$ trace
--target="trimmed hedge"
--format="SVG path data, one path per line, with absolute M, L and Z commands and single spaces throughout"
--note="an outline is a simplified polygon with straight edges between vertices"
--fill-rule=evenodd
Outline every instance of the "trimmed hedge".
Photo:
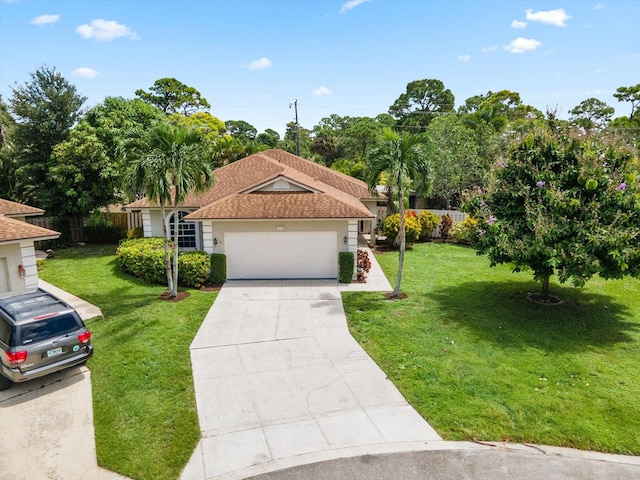
M 186 286 L 195 287 L 197 288 L 209 280 L 210 262 L 209 254 L 203 251 L 192 251 L 179 254 L 178 263 L 179 284 Z
M 166 284 L 166 273 L 164 251 L 164 242 L 162 238 L 154 237 L 128 240 L 122 241 L 116 251 L 121 269 L 125 272 L 153 283 Z M 198 251 L 179 253 L 178 261 L 179 283 L 184 286 L 197 288 L 207 281 L 209 277 L 210 263 L 209 256 L 206 252 Z
M 215 253 L 210 255 L 210 276 L 211 282 L 216 283 L 222 283 L 226 281 L 226 254 L 217 254 Z
M 166 275 L 163 238 L 153 237 L 152 238 L 134 239 L 122 241 L 116 251 L 121 269 L 125 272 L 153 283 L 166 283 Z
M 351 283 L 353 278 L 354 268 L 354 261 L 355 257 L 353 252 L 339 252 L 339 272 L 338 274 L 340 283 Z

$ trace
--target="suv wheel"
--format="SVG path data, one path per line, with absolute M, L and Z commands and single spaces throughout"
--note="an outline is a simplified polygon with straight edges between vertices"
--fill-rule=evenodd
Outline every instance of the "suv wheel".
M 2 375 L 0 375 L 0 391 L 6 390 L 10 388 L 12 386 L 13 382 Z

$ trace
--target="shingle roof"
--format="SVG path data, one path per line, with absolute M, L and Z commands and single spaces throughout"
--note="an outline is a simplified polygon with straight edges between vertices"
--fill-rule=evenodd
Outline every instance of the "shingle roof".
M 0 243 L 30 239 L 35 240 L 54 239 L 59 237 L 60 233 L 58 232 L 30 224 L 26 222 L 4 216 L 0 216 Z
M 373 216 L 360 200 L 372 197 L 366 184 L 362 181 L 281 150 L 268 150 L 244 158 L 215 170 L 216 184 L 205 193 L 189 195 L 182 206 L 199 209 L 188 216 L 189 219 L 229 219 L 234 218 L 255 219 L 278 218 L 369 218 Z M 288 178 L 317 192 L 304 194 L 298 192 L 270 194 L 256 192 L 251 194 L 251 190 L 279 177 Z M 145 198 L 125 206 L 129 209 L 158 208 L 157 204 L 150 202 Z
M 11 216 L 21 216 L 42 215 L 44 212 L 44 210 L 15 202 L 4 199 L 0 199 L 0 215 Z

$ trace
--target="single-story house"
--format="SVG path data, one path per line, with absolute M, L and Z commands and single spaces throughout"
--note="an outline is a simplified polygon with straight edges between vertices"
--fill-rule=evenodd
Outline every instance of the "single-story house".
M 226 254 L 228 279 L 338 278 L 338 252 L 345 251 L 356 252 L 358 232 L 362 222 L 375 225 L 376 207 L 379 195 L 371 193 L 364 182 L 284 151 L 275 149 L 261 152 L 244 158 L 215 170 L 215 185 L 205 193 L 190 194 L 180 209 L 177 220 L 180 236 L 179 247 L 184 250 L 194 249 Z M 126 206 L 126 210 L 142 212 L 144 237 L 162 236 L 162 220 L 159 205 L 144 198 Z M 172 234 L 175 223 L 173 212 L 167 209 L 167 227 Z
M 2 199 L 0 199 L 0 297 L 9 296 L 38 288 L 38 276 L 34 243 L 36 241 L 56 239 L 60 236 L 58 232 L 27 223 L 25 220 L 27 216 L 42 215 L 44 211 L 37 208 Z

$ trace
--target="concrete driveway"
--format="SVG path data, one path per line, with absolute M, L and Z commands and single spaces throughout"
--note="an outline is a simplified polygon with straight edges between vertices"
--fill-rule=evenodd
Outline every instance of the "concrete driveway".
M 413 409 L 349 333 L 338 287 L 335 281 L 229 281 L 223 287 L 191 346 L 195 388 L 202 438 L 181 478 L 185 480 L 220 478 L 245 478 L 249 472 L 261 473 L 292 465 L 348 456 L 367 451 L 369 446 L 387 446 L 441 441 L 440 437 Z
M 98 467 L 96 456 L 93 419 L 90 372 L 86 367 L 75 367 L 58 373 L 13 386 L 8 390 L 0 392 L 0 479 L 5 480 L 30 480 L 51 479 L 59 480 L 83 478 L 102 480 L 123 480 L 124 477 Z

